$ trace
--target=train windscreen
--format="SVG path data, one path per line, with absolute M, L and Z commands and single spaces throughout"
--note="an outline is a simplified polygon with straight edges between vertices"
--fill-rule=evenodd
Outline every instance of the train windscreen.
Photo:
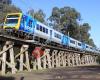
M 7 18 L 19 18 L 19 15 L 8 15 Z
M 8 15 L 6 19 L 5 25 L 6 24 L 17 24 L 18 22 L 19 15 Z

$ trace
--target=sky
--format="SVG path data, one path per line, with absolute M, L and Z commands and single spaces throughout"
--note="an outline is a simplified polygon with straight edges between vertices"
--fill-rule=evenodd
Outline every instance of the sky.
M 37 10 L 42 9 L 43 11 L 46 15 L 46 17 L 49 17 L 51 14 L 53 6 L 54 7 L 56 7 L 61 8 L 65 6 L 69 6 L 76 9 L 79 13 L 80 12 L 82 20 L 80 23 L 85 23 L 85 22 L 89 23 L 91 27 L 91 32 L 90 30 L 91 37 L 94 41 L 94 42 L 97 46 L 98 47 L 100 48 L 100 35 L 99 37 L 100 33 L 100 29 L 99 31 L 100 27 L 100 0 L 12 0 L 12 3 L 18 7 L 24 12 L 22 13 L 26 13 L 29 9 L 33 9 L 37 11 Z

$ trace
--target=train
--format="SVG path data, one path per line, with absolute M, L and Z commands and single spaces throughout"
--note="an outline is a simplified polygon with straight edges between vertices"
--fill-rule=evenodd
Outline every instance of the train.
M 100 49 L 99 49 L 95 47 L 93 47 L 83 42 L 81 42 L 75 39 L 63 34 L 64 33 L 58 32 L 60 31 L 55 30 L 52 28 L 42 23 L 28 15 L 26 15 L 22 13 L 11 13 L 7 14 L 7 15 L 5 19 L 3 29 L 7 31 L 8 32 L 12 33 L 12 35 L 14 34 L 19 36 L 24 39 L 30 39 L 34 40 L 33 39 L 40 42 L 44 42 L 48 40 L 49 41 L 54 45 L 54 44 L 56 45 L 60 45 L 70 47 L 81 50 L 82 51 L 86 51 L 96 53 L 100 53 Z

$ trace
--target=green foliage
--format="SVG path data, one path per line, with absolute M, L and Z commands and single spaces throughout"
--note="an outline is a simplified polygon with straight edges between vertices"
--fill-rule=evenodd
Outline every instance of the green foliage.
M 59 30 L 56 28 L 64 29 L 62 28 L 66 29 L 65 32 L 65 34 L 67 34 L 69 30 L 69 34 L 71 37 L 74 36 L 73 30 L 77 29 L 76 28 L 77 25 L 78 27 L 77 20 L 81 19 L 80 18 L 80 14 L 73 8 L 68 7 L 60 8 L 54 7 L 52 11 L 52 13 L 50 17 L 49 18 L 49 19 L 51 22 L 53 26 L 53 28 Z M 58 28 L 58 26 L 59 26 L 59 27 Z
M 92 46 L 96 46 L 93 41 L 94 40 L 90 38 L 90 34 L 89 31 L 91 30 L 91 26 L 87 23 L 83 23 L 85 24 L 80 25 L 80 33 L 82 36 L 81 37 L 83 42 L 90 44 Z
M 34 18 L 41 22 L 45 22 L 45 14 L 41 9 L 35 12 L 32 8 L 31 10 L 28 11 L 28 15 L 29 14 Z

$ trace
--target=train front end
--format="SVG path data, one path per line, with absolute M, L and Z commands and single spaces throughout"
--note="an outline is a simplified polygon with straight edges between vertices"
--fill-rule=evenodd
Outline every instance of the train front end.
M 11 32 L 19 30 L 21 18 L 22 14 L 20 13 L 10 13 L 12 14 L 8 14 L 6 17 L 3 28 L 5 30 Z

